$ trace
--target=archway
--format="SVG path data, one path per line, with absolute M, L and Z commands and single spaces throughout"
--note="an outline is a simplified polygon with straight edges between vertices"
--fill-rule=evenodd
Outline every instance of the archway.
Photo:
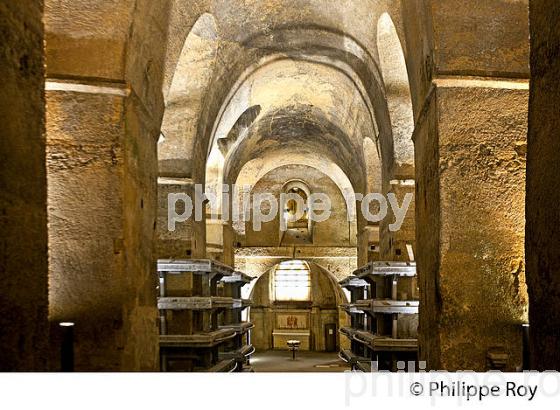
M 404 174 L 410 177 L 414 176 L 414 147 L 412 139 L 412 135 L 414 128 L 414 121 L 407 68 L 402 46 L 393 21 L 388 13 L 383 13 L 377 22 L 377 47 L 390 118 L 392 131 L 394 168 L 393 173 L 396 177 Z
M 169 194 L 184 193 L 194 199 L 196 195 L 196 184 L 203 184 L 204 180 L 193 178 L 193 153 L 199 137 L 197 129 L 204 111 L 204 102 L 216 70 L 220 39 L 217 24 L 213 15 L 205 13 L 198 18 L 186 38 L 174 69 L 173 74 L 163 87 L 165 107 L 158 144 L 158 196 L 159 200 L 157 229 L 156 258 L 166 258 L 205 257 L 207 244 L 205 220 L 198 221 L 194 218 L 178 226 L 176 231 L 170 232 L 167 228 L 168 209 L 165 205 Z
M 255 325 L 252 335 L 252 343 L 258 350 L 287 349 L 287 340 L 300 340 L 302 350 L 319 351 L 337 351 L 340 345 L 338 329 L 345 324 L 345 315 L 341 314 L 339 306 L 346 301 L 346 296 L 332 274 L 315 263 L 303 260 L 286 259 L 271 268 L 261 275 L 253 286 L 250 296 L 253 303 L 248 317 Z

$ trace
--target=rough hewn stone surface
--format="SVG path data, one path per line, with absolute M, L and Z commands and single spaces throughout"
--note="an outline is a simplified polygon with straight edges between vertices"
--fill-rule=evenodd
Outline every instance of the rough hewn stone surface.
M 502 83 L 503 77 L 528 77 L 528 1 L 476 1 L 404 0 L 402 4 L 406 42 L 406 56 L 416 123 L 415 135 L 416 163 L 416 229 L 419 281 L 422 298 L 420 313 L 420 353 L 431 369 L 486 368 L 486 348 L 500 346 L 510 354 L 509 369 L 521 365 L 521 344 L 519 324 L 526 319 L 527 297 L 524 287 L 522 242 L 524 209 L 520 196 L 524 186 L 523 157 L 525 149 L 523 138 L 526 116 L 526 91 L 516 85 Z M 465 76 L 486 76 L 492 86 L 487 90 L 483 83 L 460 84 Z M 456 85 L 445 89 L 437 88 L 437 81 L 446 78 Z M 501 300 L 486 310 L 485 298 Z
M 130 1 L 104 0 L 88 2 L 53 1 L 47 1 L 45 13 L 48 75 L 51 82 L 75 83 L 86 89 L 79 92 L 50 91 L 48 114 L 49 157 L 50 251 L 51 259 L 51 320 L 55 322 L 64 318 L 76 321 L 76 367 L 81 370 L 153 370 L 157 368 L 157 328 L 155 302 L 155 266 L 153 256 L 157 199 L 157 157 L 156 144 L 163 114 L 162 86 L 164 75 L 168 20 L 173 1 Z
M 155 169 L 139 165 L 155 164 L 155 141 L 138 142 L 139 135 L 145 135 L 144 124 L 135 114 L 131 102 L 120 96 L 54 91 L 49 91 L 47 124 L 48 142 L 50 292 L 49 300 L 50 320 L 54 322 L 67 321 L 75 322 L 76 354 L 76 368 L 83 370 L 129 370 L 154 369 L 156 360 L 155 279 L 152 262 L 152 250 L 155 197 Z
M 125 66 L 124 62 L 126 43 L 134 1 L 130 0 L 121 1 L 109 0 L 76 3 L 72 0 L 45 0 L 45 18 L 47 49 L 48 72 L 49 76 L 68 75 L 75 77 L 84 77 L 108 79 L 119 79 L 123 77 Z
M 169 195 L 177 195 L 184 194 L 190 197 L 194 207 L 195 203 L 195 188 L 191 181 L 171 180 L 165 180 L 158 183 L 158 206 L 157 227 L 156 232 L 157 236 L 157 240 L 155 248 L 155 258 L 171 258 L 181 259 L 190 258 L 204 258 L 206 253 L 205 222 L 203 221 L 196 222 L 194 212 L 192 217 L 187 221 L 175 223 L 175 231 L 170 230 L 168 224 L 168 219 L 169 211 L 168 207 Z M 178 215 L 182 215 L 185 210 L 185 204 L 182 200 L 178 200 L 175 204 L 175 210 L 171 209 L 171 212 L 175 211 Z
M 396 217 L 390 205 L 387 216 L 380 224 L 380 259 L 386 261 L 414 261 L 416 249 L 415 227 L 416 223 L 415 214 L 415 204 L 414 197 L 415 191 L 414 178 L 404 181 L 395 180 L 390 183 L 390 194 L 394 194 L 400 207 L 403 207 L 408 195 L 411 199 L 401 226 L 398 230 L 391 231 L 391 224 L 396 223 Z M 407 245 L 412 246 L 413 253 L 411 258 L 407 249 Z
M 405 53 L 410 81 L 411 94 L 416 120 L 420 116 L 434 76 L 452 76 L 463 75 L 467 76 L 510 77 L 528 78 L 529 70 L 528 0 L 402 0 L 403 26 L 406 40 Z
M 529 72 L 527 63 L 529 58 L 529 35 L 527 22 L 528 16 L 528 0 L 429 0 L 433 21 L 434 45 L 436 52 L 436 68 L 439 74 L 488 75 L 527 77 Z
M 486 353 L 491 349 L 502 350 L 509 355 L 506 369 L 513 370 L 522 366 L 521 326 L 527 318 L 527 297 L 524 273 L 524 194 L 527 105 L 527 91 L 478 87 L 449 87 L 435 90 L 422 127 L 416 133 L 417 197 L 417 221 L 418 267 L 422 298 L 420 323 L 421 355 L 432 369 L 457 369 L 486 370 Z
M 47 266 L 46 181 L 44 117 L 44 69 L 43 46 L 43 2 L 28 0 L 17 1 L 1 0 L 0 6 L 0 76 L 2 83 L 0 90 L 0 122 L 3 126 L 0 143 L 0 371 L 10 371 L 46 370 L 47 366 L 48 329 L 47 320 Z
M 558 24 L 560 20 L 560 4 L 553 0 L 533 0 L 530 9 L 532 51 L 531 55 L 532 87 L 530 100 L 527 175 L 527 218 L 526 245 L 527 277 L 530 300 L 530 311 L 532 367 L 540 370 L 551 369 L 560 370 L 560 265 L 560 177 L 559 161 L 560 151 L 560 116 L 559 112 L 560 98 L 560 28 Z

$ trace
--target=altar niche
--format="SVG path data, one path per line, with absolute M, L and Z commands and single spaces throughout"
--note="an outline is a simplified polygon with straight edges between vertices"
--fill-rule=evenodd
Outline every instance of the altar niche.
M 339 306 L 346 300 L 342 289 L 331 274 L 320 266 L 308 261 L 298 260 L 287 260 L 276 265 L 261 276 L 255 284 L 251 297 L 253 304 L 250 310 L 250 320 L 256 324 L 252 336 L 253 343 L 258 351 L 274 349 L 288 350 L 288 341 L 295 340 L 300 341 L 299 349 L 303 351 L 325 351 L 338 350 L 339 346 L 338 330 L 340 326 L 340 315 Z
M 309 200 L 311 192 L 308 186 L 305 182 L 298 180 L 293 180 L 286 183 L 282 190 L 286 199 L 284 204 L 282 204 L 282 211 L 279 235 L 280 235 L 280 246 L 303 244 L 313 244 L 313 223 L 312 218 L 309 218 L 310 204 Z

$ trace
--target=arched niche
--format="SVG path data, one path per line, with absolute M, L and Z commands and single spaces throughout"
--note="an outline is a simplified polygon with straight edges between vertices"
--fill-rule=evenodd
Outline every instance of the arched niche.
M 312 193 L 306 182 L 300 179 L 292 179 L 285 183 L 281 190 L 281 194 L 285 195 L 285 203 L 280 202 L 279 216 L 281 220 L 279 234 L 280 240 L 279 242 L 280 246 L 296 245 L 299 244 L 313 243 L 313 221 L 310 217 L 310 213 L 312 205 L 311 198 Z
M 307 238 L 299 229 L 294 234 L 295 240 L 287 240 L 279 235 L 281 228 L 281 212 L 276 213 L 275 217 L 256 225 L 253 218 L 242 223 L 244 227 L 243 233 L 238 233 L 237 238 L 241 245 L 245 247 L 281 247 L 297 245 L 311 245 L 321 247 L 346 247 L 355 245 L 355 220 L 349 220 L 348 213 L 348 205 L 345 194 L 330 176 L 313 167 L 306 164 L 288 164 L 283 166 L 273 168 L 256 181 L 253 185 L 247 187 L 246 202 L 251 210 L 256 205 L 251 200 L 263 195 L 272 195 L 279 203 L 281 194 L 285 193 L 285 189 L 297 186 L 306 192 L 307 198 L 314 194 L 323 194 L 329 197 L 331 204 L 330 217 L 325 220 L 312 223 L 312 238 Z M 261 206 L 262 215 L 268 214 L 269 204 L 265 201 Z

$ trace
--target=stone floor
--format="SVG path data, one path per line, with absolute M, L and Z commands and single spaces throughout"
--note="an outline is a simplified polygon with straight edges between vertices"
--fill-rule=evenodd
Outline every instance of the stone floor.
M 304 351 L 297 352 L 296 360 L 292 360 L 292 355 L 291 351 L 272 350 L 262 352 L 256 352 L 252 357 L 251 362 L 251 366 L 255 372 L 342 372 L 351 369 L 348 365 L 338 357 L 337 353 L 312 352 Z

